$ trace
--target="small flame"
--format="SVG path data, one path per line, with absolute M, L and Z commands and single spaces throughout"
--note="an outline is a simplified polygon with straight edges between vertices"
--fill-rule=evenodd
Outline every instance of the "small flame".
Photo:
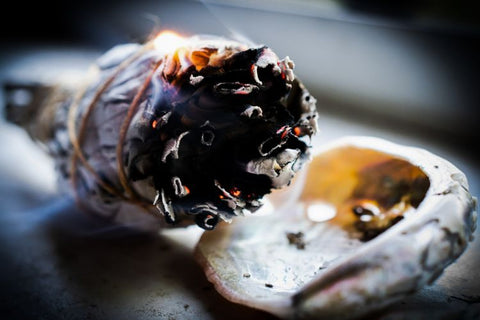
M 153 41 L 153 46 L 154 44 L 155 49 L 165 52 L 171 52 L 178 48 L 183 46 L 186 42 L 184 38 L 177 33 L 169 30 L 165 30 L 167 31 L 163 31 L 157 35 Z

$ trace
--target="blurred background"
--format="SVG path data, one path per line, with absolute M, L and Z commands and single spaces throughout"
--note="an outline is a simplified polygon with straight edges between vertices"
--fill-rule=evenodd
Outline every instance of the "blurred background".
M 330 112 L 360 120 L 372 121 L 407 131 L 418 130 L 425 134 L 470 148 L 474 145 L 479 135 L 477 128 L 480 91 L 476 82 L 480 68 L 479 50 L 480 12 L 474 1 L 452 1 L 414 0 L 387 2 L 376 0 L 358 1 L 342 0 L 271 0 L 135 1 L 105 1 L 53 2 L 49 0 L 30 4 L 25 9 L 22 3 L 12 3 L 14 19 L 2 20 L 3 55 L 18 55 L 21 49 L 27 50 L 33 45 L 45 50 L 54 46 L 76 47 L 102 52 L 118 43 L 142 41 L 156 30 L 173 29 L 185 34 L 205 33 L 245 37 L 257 43 L 270 45 L 280 56 L 289 55 L 296 63 L 296 72 L 308 85 L 318 99 L 323 112 Z M 23 19 L 20 14 L 24 9 L 36 13 Z
M 245 39 L 270 46 L 280 57 L 288 55 L 296 62 L 295 71 L 318 101 L 320 134 L 315 143 L 321 144 L 343 135 L 375 135 L 400 143 L 423 147 L 451 161 L 467 174 L 472 194 L 479 195 L 480 177 L 477 154 L 480 95 L 478 80 L 480 69 L 480 11 L 475 1 L 431 0 L 380 1 L 326 0 L 239 0 L 167 1 L 157 0 L 53 1 L 48 0 L 29 3 L 13 2 L 1 22 L 0 82 L 51 82 L 64 70 L 83 73 L 100 54 L 118 43 L 141 42 L 160 30 L 171 29 L 186 35 L 205 33 Z M 213 291 L 191 257 L 191 250 L 199 234 L 175 234 L 166 238 L 154 239 L 130 231 L 110 232 L 106 240 L 91 229 L 104 228 L 80 218 L 70 204 L 56 197 L 52 163 L 22 131 L 0 120 L 0 256 L 3 262 L 0 279 L 0 311 L 14 318 L 146 318 L 191 318 L 220 319 L 224 315 L 255 318 L 264 319 L 270 316 L 230 304 Z M 480 267 L 478 239 L 454 266 L 449 268 L 436 284 L 391 309 L 391 315 L 410 309 L 420 315 L 436 310 L 439 320 L 445 313 L 468 319 L 479 316 L 480 281 L 472 272 Z M 172 259 L 186 268 L 185 277 L 175 278 L 171 262 L 154 257 L 165 244 L 175 248 Z M 149 264 L 140 277 L 138 288 L 128 278 L 132 269 L 143 268 L 136 258 Z M 170 279 L 160 294 L 148 283 Z M 84 261 L 100 261 L 106 268 Z M 120 282 L 122 297 L 117 294 Z M 11 98 L 0 93 L 0 99 Z M 110 274 L 109 268 L 118 270 Z

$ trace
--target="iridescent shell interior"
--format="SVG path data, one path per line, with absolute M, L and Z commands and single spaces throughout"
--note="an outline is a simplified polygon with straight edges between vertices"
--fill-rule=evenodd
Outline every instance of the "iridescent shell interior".
M 307 179 L 299 202 L 304 206 L 306 217 L 314 223 L 326 221 L 345 230 L 351 238 L 368 241 L 403 219 L 405 215 L 414 214 L 415 210 L 423 199 L 430 185 L 428 177 L 421 169 L 407 161 L 378 151 L 350 146 L 332 150 L 315 159 L 310 166 Z

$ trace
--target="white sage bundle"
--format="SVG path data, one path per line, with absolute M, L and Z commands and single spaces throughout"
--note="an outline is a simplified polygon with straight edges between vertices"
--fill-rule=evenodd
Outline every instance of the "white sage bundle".
M 316 101 L 293 75 L 293 62 L 287 57 L 281 61 L 270 48 L 263 46 L 255 47 L 213 36 L 175 37 L 170 34 L 164 34 L 142 45 L 130 44 L 117 46 L 98 59 L 89 76 L 84 89 L 74 92 L 59 85 L 40 101 L 25 125 L 33 137 L 46 145 L 54 158 L 65 190 L 70 189 L 82 207 L 117 222 L 130 224 L 145 219 L 151 227 L 172 225 L 179 226 L 195 223 L 206 230 L 213 229 L 220 219 L 229 222 L 235 216 L 257 210 L 262 204 L 262 197 L 273 189 L 288 185 L 295 174 L 309 156 L 309 137 L 316 132 Z M 172 39 L 177 41 L 172 47 Z

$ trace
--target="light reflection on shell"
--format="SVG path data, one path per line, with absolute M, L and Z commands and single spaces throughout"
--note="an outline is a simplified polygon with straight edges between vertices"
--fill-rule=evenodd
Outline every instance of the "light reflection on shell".
M 465 176 L 449 162 L 424 150 L 397 145 L 380 139 L 365 137 L 350 137 L 335 142 L 316 155 L 309 167 L 297 180 L 292 189 L 271 195 L 270 200 L 274 206 L 274 214 L 259 217 L 253 216 L 220 226 L 216 232 L 204 234 L 196 249 L 196 257 L 204 268 L 208 278 L 222 295 L 231 301 L 267 311 L 284 318 L 355 318 L 388 305 L 432 282 L 464 251 L 476 225 L 476 201 L 470 194 Z M 324 222 L 311 221 L 307 215 L 309 206 L 318 205 L 319 201 L 337 208 L 335 217 Z M 372 212 L 372 219 L 361 218 L 372 203 L 378 206 L 378 212 Z M 364 210 L 355 210 L 356 205 L 367 203 Z M 295 234 L 299 237 L 300 247 L 295 239 Z

